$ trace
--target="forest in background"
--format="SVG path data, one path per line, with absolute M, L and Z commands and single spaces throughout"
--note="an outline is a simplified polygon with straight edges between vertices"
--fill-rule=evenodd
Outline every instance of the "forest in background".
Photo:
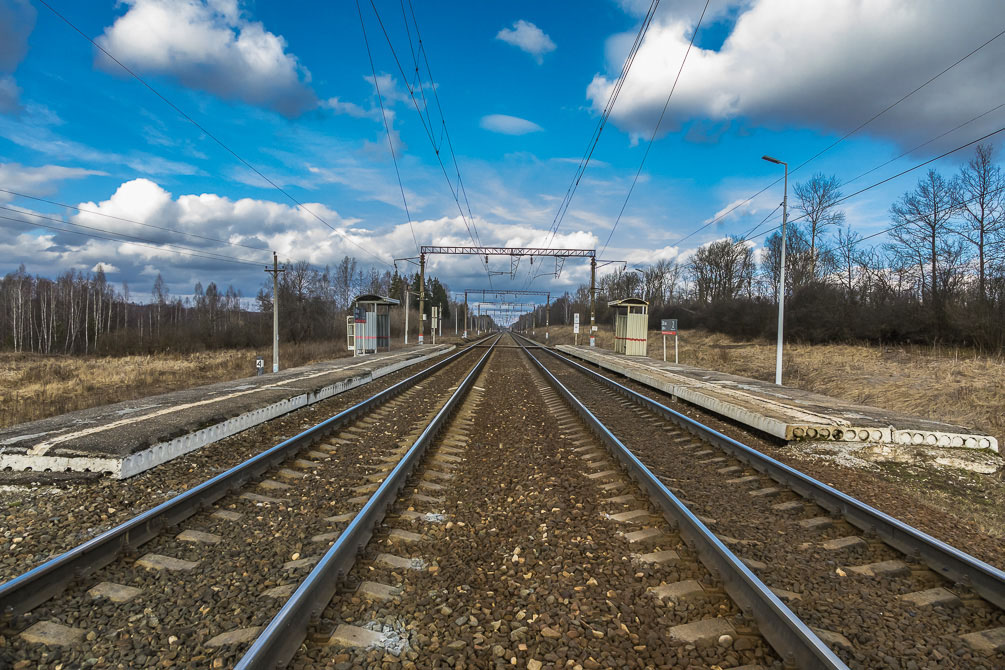
M 839 180 L 819 173 L 794 186 L 786 237 L 785 276 L 786 339 L 808 342 L 957 343 L 996 353 L 1005 349 L 1005 178 L 990 146 L 980 146 L 955 176 L 931 170 L 890 206 L 887 236 L 873 243 L 845 223 Z M 258 346 L 271 341 L 272 283 L 267 281 L 256 296 L 257 311 L 242 307 L 240 294 L 231 287 L 223 291 L 214 283 L 195 285 L 192 297 L 173 296 L 160 276 L 154 283 L 149 304 L 131 302 L 129 286 L 114 287 L 100 269 L 90 274 L 69 270 L 54 279 L 29 275 L 23 268 L 0 279 L 0 349 L 32 352 L 121 354 Z M 758 249 L 749 234 L 705 243 L 682 261 L 664 260 L 631 268 L 619 268 L 597 279 L 597 323 L 610 323 L 608 300 L 634 296 L 650 301 L 651 326 L 661 318 L 678 318 L 681 329 L 700 328 L 744 338 L 775 336 L 782 235 L 775 229 Z M 347 256 L 334 267 L 316 268 L 305 262 L 288 262 L 280 280 L 280 338 L 291 343 L 338 339 L 345 336 L 345 317 L 352 299 L 360 293 L 377 293 L 405 301 L 405 286 L 418 293 L 418 276 L 376 271 Z M 569 324 L 577 311 L 588 324 L 590 287 L 582 285 L 550 302 L 550 323 Z M 438 304 L 448 324 L 456 307 L 446 285 L 428 277 L 426 311 Z M 543 325 L 545 307 L 541 305 L 529 318 Z M 392 319 L 392 333 L 400 335 L 401 319 Z

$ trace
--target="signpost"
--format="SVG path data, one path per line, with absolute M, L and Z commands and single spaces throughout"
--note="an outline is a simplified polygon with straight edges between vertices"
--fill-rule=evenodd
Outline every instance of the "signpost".
M 675 364 L 679 364 L 678 355 L 678 336 L 677 332 L 678 328 L 677 323 L 677 319 L 661 319 L 661 330 L 663 337 L 663 359 L 666 363 L 666 335 L 673 335 L 675 339 L 675 343 L 674 347 L 675 353 Z
M 434 305 L 431 309 L 431 327 L 432 341 L 433 345 L 435 345 L 437 330 L 439 322 L 439 308 Z
M 257 375 L 260 376 L 264 374 L 265 361 L 264 357 L 258 356 L 256 359 L 256 365 Z
M 574 344 L 578 345 L 578 335 L 580 331 L 580 313 L 574 313 Z

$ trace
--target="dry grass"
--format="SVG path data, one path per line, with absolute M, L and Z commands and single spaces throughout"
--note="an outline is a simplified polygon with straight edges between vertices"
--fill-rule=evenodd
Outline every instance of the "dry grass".
M 254 361 L 257 355 L 265 356 L 267 369 L 271 369 L 271 348 L 261 350 L 231 349 L 180 355 L 168 353 L 142 356 L 102 357 L 45 356 L 36 354 L 0 353 L 0 428 L 86 408 L 144 397 L 173 390 L 255 375 Z M 282 346 L 281 365 L 286 368 L 349 355 L 341 341 Z
M 808 345 L 786 344 L 783 362 L 784 384 L 855 402 L 962 425 L 991 434 L 1001 441 L 1005 434 L 1005 358 L 982 355 L 962 348 L 849 344 Z M 680 337 L 680 363 L 770 381 L 774 379 L 775 345 L 773 341 L 744 341 L 704 331 L 682 331 Z M 551 339 L 552 344 L 573 343 L 571 327 L 552 326 Z M 650 357 L 662 358 L 662 336 L 657 332 L 650 334 L 648 348 Z M 612 348 L 613 339 L 609 327 L 600 326 L 597 347 Z M 673 361 L 673 337 L 668 337 L 667 359 Z M 543 329 L 538 328 L 537 337 L 543 340 Z M 588 337 L 580 336 L 580 344 L 588 343 Z

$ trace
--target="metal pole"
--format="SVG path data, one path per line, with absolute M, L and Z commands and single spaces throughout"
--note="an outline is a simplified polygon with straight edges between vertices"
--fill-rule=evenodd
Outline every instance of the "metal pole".
M 546 344 L 549 340 L 550 320 L 550 291 L 546 298 L 546 325 L 545 323 L 546 331 Z
M 424 343 L 424 309 L 425 297 L 424 280 L 425 258 L 425 254 L 420 254 L 420 278 L 419 301 L 419 325 L 418 344 L 421 345 Z
M 468 297 L 468 293 L 466 290 L 464 294 L 465 296 L 464 308 L 465 320 L 465 325 L 463 335 L 465 339 L 468 337 L 469 319 Z
M 675 364 L 679 364 L 678 351 L 678 336 L 675 332 Z
M 590 347 L 595 347 L 595 335 L 594 331 L 595 325 L 595 303 L 596 281 L 596 260 L 595 256 L 591 256 L 591 271 L 590 294 Z
M 663 335 L 663 361 L 666 362 L 666 337 L 667 336 Z
M 406 296 L 406 303 L 404 325 L 404 344 L 407 345 L 408 343 L 409 307 L 410 290 L 407 287 L 405 292 Z
M 273 274 L 273 373 L 279 372 L 279 317 L 278 304 L 279 300 L 278 285 L 278 274 L 285 271 L 285 267 L 280 269 L 278 265 L 277 253 L 273 251 L 273 268 L 266 267 L 265 272 Z
M 781 232 L 780 278 L 779 282 L 777 340 L 775 384 L 782 385 L 783 337 L 784 313 L 785 283 L 786 255 L 787 194 L 787 179 L 788 165 L 784 162 L 783 218 Z

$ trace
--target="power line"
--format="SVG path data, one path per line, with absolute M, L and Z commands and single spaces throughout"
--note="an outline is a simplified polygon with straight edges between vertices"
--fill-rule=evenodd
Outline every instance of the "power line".
M 44 228 L 60 232 L 78 235 L 85 237 L 103 239 L 111 241 L 145 247 L 176 254 L 232 263 L 260 267 L 261 264 L 242 260 L 216 256 L 211 256 L 200 253 L 193 253 L 171 249 L 163 246 L 123 240 L 94 233 L 89 233 L 61 228 L 45 224 L 0 215 L 0 219 L 17 223 L 30 227 Z
M 660 0 L 652 0 L 650 7 L 645 16 L 622 68 L 620 75 L 610 93 L 600 118 L 569 186 L 550 227 L 551 235 L 546 245 L 551 243 L 555 238 L 574 195 L 596 148 L 603 130 L 606 126 L 609 117 L 647 32 L 653 19 Z
M 356 0 L 356 4 L 364 41 L 373 77 L 373 81 L 377 97 L 382 120 L 387 136 L 390 152 L 410 230 L 418 254 L 419 252 L 419 244 L 416 237 L 406 198 L 394 148 L 393 141 L 383 104 L 374 64 L 366 32 L 359 0 Z
M 481 244 L 473 218 L 466 216 L 460 202 L 460 195 L 463 188 L 459 168 L 452 150 L 451 154 L 458 179 L 458 185 L 456 189 L 451 181 L 446 169 L 430 123 L 426 121 L 415 97 L 415 90 L 408 85 L 409 78 L 398 56 L 386 27 L 374 2 L 370 0 L 370 4 L 404 82 L 409 91 L 409 96 L 419 116 L 420 120 L 433 149 L 449 189 L 464 223 L 473 242 L 477 245 Z M 425 52 L 424 45 L 419 36 L 419 50 L 423 52 L 426 62 L 432 89 L 438 103 L 438 96 L 428 65 L 428 56 Z M 446 127 L 441 107 L 439 109 L 442 125 Z M 416 60 L 415 68 L 418 73 L 418 64 Z M 418 33 L 417 23 L 415 23 L 417 37 Z M 422 85 L 420 77 L 419 85 L 421 90 Z M 466 191 L 464 196 L 467 201 Z
M 269 251 L 270 249 L 263 247 L 255 247 L 216 238 L 178 230 L 172 228 L 159 226 L 109 214 L 98 211 L 85 209 L 75 206 L 17 192 L 6 189 L 0 187 L 0 192 L 53 205 L 72 209 L 82 213 L 100 216 L 141 226 L 215 242 L 232 246 L 261 251 Z
M 941 154 L 867 186 L 848 195 L 835 200 L 832 205 L 839 204 L 888 182 L 891 181 L 961 150 L 1005 131 L 1005 126 L 945 152 Z M 752 239 L 756 239 L 779 229 L 780 225 L 760 233 Z M 787 221 L 793 223 L 807 217 L 807 213 Z
M 650 151 L 667 110 L 685 64 L 708 7 L 710 0 L 706 0 L 705 4 L 693 31 L 678 72 L 656 124 L 640 163 L 615 222 L 604 245 L 601 250 L 601 256 L 609 244 L 626 208 Z
M 901 103 L 951 70 L 1005 34 L 1005 29 L 998 33 L 932 77 L 874 115 L 829 145 L 789 171 L 792 174 L 831 149 Z M 674 244 L 679 244 L 726 217 L 738 208 L 750 202 L 755 198 L 777 184 L 783 178 L 777 178 L 753 195 L 735 204 L 728 210 L 718 215 L 690 233 L 677 240 Z
M 347 241 L 373 257 L 379 262 L 390 267 L 389 263 L 370 251 L 330 224 L 327 220 L 308 208 L 285 189 L 268 177 L 179 107 L 142 78 L 55 9 L 45 0 L 38 1 L 80 35 L 179 114 L 230 154 L 290 200 L 299 208 L 329 228 Z
M 5 210 L 25 216 L 34 217 L 65 225 L 73 226 L 106 234 L 139 241 L 151 245 L 157 245 L 169 249 L 179 249 L 200 254 L 206 257 L 217 257 L 222 260 L 235 261 L 251 264 L 258 265 L 258 262 L 247 259 L 243 259 L 214 252 L 161 242 L 143 237 L 82 224 L 63 220 L 40 214 L 0 205 L 0 210 Z

